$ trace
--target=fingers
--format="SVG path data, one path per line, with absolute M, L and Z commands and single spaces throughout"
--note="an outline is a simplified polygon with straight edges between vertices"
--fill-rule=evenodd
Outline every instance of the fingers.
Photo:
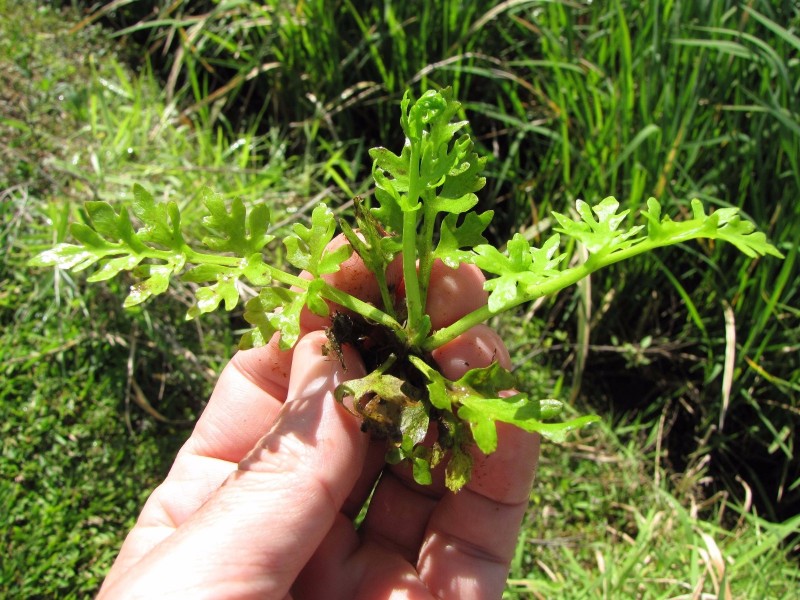
M 458 493 L 445 495 L 431 516 L 425 538 L 421 546 L 417 567 L 420 576 L 435 597 L 484 598 L 499 598 L 504 588 L 509 566 L 515 550 L 521 523 L 527 508 L 539 453 L 539 436 L 504 423 L 498 423 L 498 449 L 487 457 L 475 448 L 471 449 L 474 462 L 471 481 Z
M 188 518 L 225 479 L 251 450 L 273 423 L 286 398 L 293 352 L 279 350 L 277 334 L 266 346 L 237 353 L 223 371 L 208 403 L 189 439 L 180 451 L 166 480 L 154 493 L 142 513 L 138 524 L 146 526 L 153 524 L 178 526 Z
M 498 449 L 487 457 L 476 448 L 471 449 L 474 462 L 471 481 L 459 493 L 437 492 L 436 487 L 422 488 L 394 471 L 386 472 L 374 494 L 361 536 L 370 543 L 399 552 L 415 565 L 419 576 L 434 597 L 483 598 L 501 597 L 509 566 L 516 545 L 520 524 L 526 510 L 538 458 L 539 437 L 512 426 L 498 422 Z M 510 367 L 509 355 L 499 336 L 487 326 L 479 325 L 433 352 L 433 356 L 446 378 L 457 379 L 471 368 L 487 366 L 496 361 L 506 368 Z
M 456 269 L 452 269 L 437 259 L 432 265 L 431 276 L 426 304 L 426 310 L 431 319 L 432 329 L 439 329 L 455 323 L 458 319 L 487 304 L 488 300 L 488 294 L 483 288 L 485 279 L 480 269 L 474 265 L 462 264 Z
M 286 397 L 293 356 L 293 350 L 284 351 L 279 348 L 279 337 L 276 333 L 265 346 L 236 353 L 223 371 L 207 406 L 196 426 L 188 445 L 192 453 L 237 463 L 249 452 L 274 420 Z
M 477 325 L 450 342 L 432 352 L 432 356 L 444 376 L 452 380 L 457 380 L 472 368 L 479 368 L 488 366 L 495 361 L 508 370 L 512 367 L 508 351 L 499 335 L 486 325 Z
M 417 569 L 421 578 L 435 597 L 484 598 L 500 597 L 504 588 L 510 562 L 515 549 L 520 526 L 526 510 L 538 460 L 540 437 L 510 425 L 497 422 L 498 446 L 493 454 L 486 456 L 475 447 L 470 448 L 473 459 L 472 476 L 469 483 L 456 494 L 446 494 L 431 514 L 419 554 Z M 434 356 L 444 375 L 454 380 L 470 368 L 484 366 L 495 360 L 503 367 L 510 368 L 508 352 L 497 334 L 486 326 L 478 326 L 434 352 Z
M 252 449 L 276 417 L 286 397 L 293 352 L 280 351 L 276 335 L 266 346 L 237 353 L 223 371 L 206 408 L 198 421 L 192 434 L 179 453 L 166 479 L 151 495 L 144 507 L 135 527 L 128 535 L 108 579 L 112 582 L 119 572 L 124 572 L 170 535 L 195 512 L 237 467 L 237 463 Z
M 138 593 L 162 598 L 179 589 L 183 594 L 202 593 L 205 598 L 238 595 L 283 598 L 291 584 L 330 528 L 346 497 L 359 475 L 368 445 L 368 437 L 360 431 L 359 424 L 333 397 L 334 388 L 345 379 L 363 375 L 360 359 L 345 347 L 346 372 L 339 361 L 323 356 L 324 333 L 318 332 L 304 337 L 296 346 L 286 400 L 270 430 L 221 487 L 183 525 L 151 551 L 136 567 L 139 577 L 127 582 L 124 575 L 114 584 L 134 596 Z M 236 588 L 237 582 L 246 582 L 246 589 Z M 146 589 L 128 588 L 139 583 Z M 194 587 L 186 590 L 187 581 Z

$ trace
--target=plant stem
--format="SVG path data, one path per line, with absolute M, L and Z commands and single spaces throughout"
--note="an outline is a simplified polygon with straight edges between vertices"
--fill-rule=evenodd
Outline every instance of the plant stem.
M 423 205 L 423 221 L 421 237 L 421 247 L 418 248 L 419 260 L 419 276 L 421 302 L 423 306 L 427 306 L 427 295 L 430 279 L 432 267 L 432 260 L 431 260 L 434 230 L 436 214 L 432 211 L 427 211 L 424 207 L 429 204 L 425 203 Z
M 546 279 L 541 283 L 530 287 L 525 293 L 521 293 L 497 312 L 503 312 L 524 303 L 559 291 L 579 281 L 590 274 L 602 265 L 594 266 L 585 263 L 576 267 L 565 270 L 556 275 Z M 496 313 L 490 310 L 487 304 L 461 318 L 453 324 L 440 330 L 428 337 L 422 345 L 423 350 L 431 351 L 447 343 L 474 326 L 484 322 Z
M 592 255 L 585 263 L 563 271 L 529 288 L 495 312 L 491 311 L 487 305 L 480 308 L 466 315 L 451 325 L 439 330 L 427 338 L 421 345 L 423 350 L 429 352 L 451 341 L 472 327 L 486 321 L 495 314 L 506 311 L 522 304 L 557 292 L 576 283 L 599 269 L 657 248 L 684 242 L 701 237 L 712 238 L 717 237 L 701 230 L 687 226 L 686 231 L 658 240 L 646 239 L 629 247 L 607 254 L 600 253 Z
M 392 319 L 396 319 L 396 316 L 394 300 L 388 288 L 385 271 L 381 271 L 375 274 L 378 283 L 384 312 L 389 315 Z
M 185 244 L 181 247 L 181 251 L 185 255 L 187 263 L 204 264 L 211 264 L 230 267 L 238 267 L 241 263 L 242 259 L 238 257 L 215 254 L 203 253 L 196 250 Z M 173 254 L 171 251 L 167 253 Z
M 416 336 L 418 328 L 422 320 L 423 308 L 418 277 L 416 258 L 417 254 L 416 243 L 416 211 L 408 211 L 403 213 L 403 271 L 408 312 L 408 326 L 412 340 Z
M 326 283 L 322 290 L 321 295 L 326 299 L 335 302 L 372 321 L 392 330 L 402 343 L 406 343 L 408 336 L 406 332 L 400 324 L 392 317 L 379 309 L 373 305 L 358 299 Z M 309 282 L 303 279 L 306 289 Z
M 379 309 L 373 305 L 354 297 L 326 283 L 321 292 L 323 297 L 359 314 L 370 320 L 394 331 L 402 342 L 407 341 L 407 334 L 394 317 Z M 212 264 L 230 267 L 239 267 L 242 263 L 242 259 L 237 257 L 215 255 L 197 251 L 186 245 L 181 249 L 188 263 L 201 264 Z M 272 280 L 287 285 L 307 290 L 311 281 L 284 271 L 266 263 L 264 265 L 268 271 Z M 145 254 L 149 258 L 167 260 L 174 256 L 173 252 L 149 249 Z
M 437 331 L 427 338 L 422 345 L 422 349 L 426 352 L 430 352 L 451 341 L 471 328 L 486 321 L 495 314 L 489 309 L 488 305 L 485 305 L 466 315 L 451 325 Z

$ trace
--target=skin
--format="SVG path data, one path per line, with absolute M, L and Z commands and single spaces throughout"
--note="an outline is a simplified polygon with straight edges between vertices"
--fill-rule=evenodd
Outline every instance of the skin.
M 207 407 L 164 482 L 152 493 L 101 589 L 99 598 L 315 598 L 338 599 L 429 598 L 500 599 L 533 480 L 539 449 L 539 436 L 499 423 L 499 449 L 488 457 L 473 449 L 474 473 L 469 484 L 455 495 L 445 488 L 441 469 L 435 470 L 433 486 L 417 486 L 406 468 L 384 466 L 385 444 L 361 432 L 358 420 L 334 400 L 333 391 L 340 382 L 365 374 L 360 358 L 351 348 L 344 348 L 345 366 L 320 351 L 326 340 L 318 317 L 303 315 L 306 333 L 291 352 L 279 351 L 276 338 L 263 347 L 237 353 L 223 371 Z M 437 264 L 430 285 L 428 309 L 435 327 L 444 327 L 486 301 L 480 270 L 463 264 L 457 271 Z M 510 359 L 501 339 L 489 327 L 477 326 L 432 355 L 447 378 L 457 379 L 469 368 L 486 366 L 495 360 L 509 368 Z M 328 276 L 330 283 L 374 301 L 375 285 L 360 259 L 352 257 L 340 272 Z M 358 531 L 352 522 L 374 487 L 371 505 Z

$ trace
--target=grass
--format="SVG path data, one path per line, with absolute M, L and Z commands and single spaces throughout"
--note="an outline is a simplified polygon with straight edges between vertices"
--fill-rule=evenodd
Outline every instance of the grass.
M 149 491 L 163 476 L 235 342 L 236 317 L 184 324 L 185 290 L 133 314 L 120 309 L 126 282 L 91 287 L 61 272 L 33 272 L 24 266 L 31 253 L 65 237 L 69 220 L 80 219 L 79 202 L 89 199 L 119 200 L 138 181 L 160 197 L 177 198 L 188 215 L 206 186 L 247 201 L 267 198 L 279 221 L 298 219 L 319 199 L 340 207 L 350 195 L 365 193 L 366 146 L 395 141 L 395 102 L 407 84 L 456 86 L 493 161 L 491 183 L 483 202 L 497 208 L 506 224 L 534 237 L 549 226 L 543 214 L 576 198 L 612 192 L 634 208 L 651 193 L 667 204 L 698 195 L 710 204 L 742 206 L 787 254 L 787 261 L 752 265 L 714 247 L 689 248 L 591 282 L 577 294 L 551 300 L 510 322 L 501 324 L 527 388 L 565 397 L 604 413 L 605 423 L 560 447 L 547 446 L 506 593 L 507 597 L 791 598 L 798 585 L 796 436 L 799 376 L 796 250 L 798 167 L 798 16 L 782 3 L 754 2 L 740 10 L 727 3 L 495 3 L 387 4 L 384 12 L 347 1 L 331 12 L 320 2 L 302 2 L 302 12 L 286 12 L 285 3 L 169 3 L 158 24 L 142 20 L 135 1 L 116 12 L 132 38 L 149 40 L 149 63 L 109 49 L 137 47 L 109 41 L 107 31 L 79 22 L 79 15 L 19 0 L 0 0 L 0 243 L 0 369 L 0 474 L 0 596 L 79 598 L 93 594 Z M 174 62 L 158 63 L 166 48 Z
M 714 479 L 711 454 L 701 452 L 684 468 L 677 470 L 670 453 L 668 411 L 653 416 L 645 409 L 632 416 L 608 406 L 601 422 L 581 431 L 564 444 L 543 446 L 537 478 L 506 589 L 506 598 L 764 598 L 795 598 L 800 575 L 797 562 L 800 521 L 796 514 L 779 523 L 767 519 L 754 504 L 752 493 L 741 503 L 733 490 L 720 489 Z M 563 372 L 563 344 L 570 336 L 547 322 L 530 321 L 523 325 L 511 320 L 497 324 L 506 339 L 519 340 L 510 352 L 522 387 L 540 395 L 557 395 L 566 378 Z M 613 348 L 634 369 L 652 355 L 646 346 L 626 348 L 620 346 Z M 538 370 L 522 368 L 536 360 Z
M 781 525 L 769 523 L 728 503 L 724 495 L 706 502 L 692 495 L 703 472 L 685 474 L 673 482 L 662 468 L 643 458 L 639 444 L 625 443 L 606 424 L 559 448 L 545 448 L 539 469 L 540 483 L 535 490 L 508 584 L 507 598 L 524 598 L 793 598 L 800 578 L 796 565 L 787 556 L 786 539 L 796 533 L 800 522 L 797 517 Z M 733 529 L 722 525 L 731 517 L 739 520 Z M 681 488 L 689 492 L 682 497 Z

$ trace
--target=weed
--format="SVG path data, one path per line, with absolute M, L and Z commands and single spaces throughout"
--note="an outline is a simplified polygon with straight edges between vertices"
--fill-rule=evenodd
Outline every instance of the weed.
M 240 280 L 260 289 L 257 297 L 247 301 L 244 317 L 255 327 L 244 335 L 240 347 L 264 345 L 277 333 L 282 349 L 292 348 L 301 334 L 301 316 L 304 309 L 323 317 L 331 312 L 326 299 L 358 315 L 379 333 L 364 336 L 368 344 L 393 336 L 365 378 L 340 385 L 335 397 L 352 396 L 368 430 L 386 431 L 391 442 L 387 456 L 412 461 L 417 482 L 430 483 L 430 471 L 449 451 L 446 486 L 456 492 L 470 479 L 471 461 L 467 448 L 473 442 L 487 455 L 497 447 L 496 422 L 505 422 L 560 442 L 567 432 L 595 419 L 587 416 L 560 423 L 548 423 L 562 409 L 560 400 L 530 398 L 521 393 L 503 399 L 498 392 L 514 388 L 514 377 L 496 363 L 486 368 L 469 370 L 459 381 L 446 381 L 427 354 L 493 316 L 572 286 L 602 268 L 658 248 L 699 238 L 727 241 L 749 256 L 782 256 L 750 222 L 743 221 L 734 207 L 706 214 L 701 201 L 691 201 L 693 218 L 678 223 L 663 215 L 660 204 L 652 197 L 641 215 L 647 226 L 620 227 L 628 215 L 612 197 L 591 207 L 581 200 L 576 203 L 577 220 L 554 212 L 558 232 L 536 248 L 517 233 L 502 254 L 482 236 L 493 214 L 471 212 L 486 181 L 480 176 L 484 161 L 474 151 L 470 135 L 456 135 L 467 123 L 453 120 L 461 108 L 448 88 L 441 93 L 429 91 L 413 102 L 408 93 L 402 103 L 400 125 L 407 138 L 399 155 L 381 147 L 371 150 L 377 207 L 357 211 L 358 236 L 350 225 L 339 223 L 349 244 L 331 246 L 337 225 L 331 210 L 322 203 L 313 210 L 310 228 L 297 223 L 283 241 L 288 262 L 309 277 L 297 277 L 264 261 L 263 250 L 275 237 L 268 234 L 270 215 L 265 203 L 248 210 L 238 198 L 228 208 L 219 195 L 207 194 L 203 249 L 191 247 L 182 227 L 182 214 L 176 202 L 159 203 L 138 184 L 132 204 L 117 211 L 106 202 L 86 202 L 87 224 L 74 223 L 70 229 L 78 244 L 62 243 L 39 254 L 30 264 L 80 271 L 99 264 L 89 281 L 104 281 L 130 270 L 138 280 L 131 287 L 124 306 L 135 306 L 166 292 L 172 277 L 199 284 L 188 318 L 218 309 L 233 310 L 240 301 Z M 433 268 L 437 260 L 451 269 L 471 263 L 492 276 L 485 284 L 489 302 L 437 331 L 425 310 Z M 355 251 L 375 278 L 382 302 L 376 305 L 335 288 L 324 277 L 336 272 Z M 579 244 L 587 259 L 573 267 L 560 268 L 570 254 L 560 251 L 560 233 L 570 245 Z M 394 298 L 389 285 L 389 268 L 398 258 L 402 264 L 404 299 Z M 421 444 L 433 422 L 439 435 L 432 451 Z M 374 401 L 392 407 L 389 412 L 370 409 Z M 343 343 L 334 333 L 334 350 Z

